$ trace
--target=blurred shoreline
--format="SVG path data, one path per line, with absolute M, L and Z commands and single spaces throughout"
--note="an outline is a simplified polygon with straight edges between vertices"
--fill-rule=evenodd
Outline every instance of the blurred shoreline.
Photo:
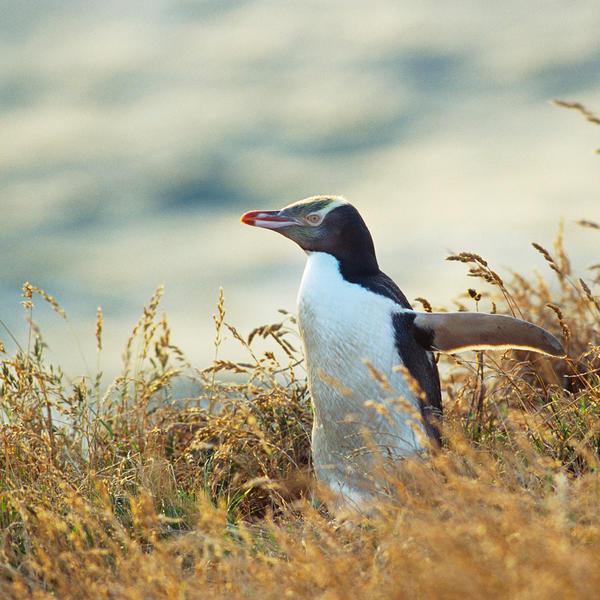
M 573 225 L 579 218 L 600 222 L 598 129 L 577 114 L 551 105 L 549 99 L 574 100 L 600 111 L 600 14 L 594 1 L 526 6 L 512 0 L 497 6 L 450 2 L 442 20 L 437 3 L 382 1 L 366 8 L 359 2 L 284 6 L 272 1 L 209 3 L 157 1 L 85 6 L 73 1 L 31 6 L 8 0 L 0 27 L 0 126 L 6 143 L 0 157 L 0 316 L 22 344 L 28 334 L 19 303 L 21 285 L 28 280 L 56 297 L 69 315 L 78 343 L 62 320 L 37 300 L 34 316 L 57 361 L 75 377 L 85 370 L 78 342 L 89 365 L 96 366 L 94 327 L 98 304 L 105 313 L 105 341 L 101 364 L 108 378 L 117 374 L 127 336 L 158 283 L 166 285 L 164 301 L 175 341 L 200 368 L 212 359 L 213 314 L 219 287 L 224 286 L 229 321 L 242 331 L 278 318 L 277 308 L 293 309 L 304 260 L 301 251 L 277 237 L 240 226 L 239 215 L 246 210 L 279 207 L 304 196 L 320 193 L 342 194 L 358 206 L 374 236 L 381 266 L 410 297 L 425 296 L 435 305 L 451 307 L 452 298 L 473 284 L 459 267 L 443 262 L 448 253 L 467 249 L 484 255 L 503 275 L 503 268 L 545 272 L 544 260 L 529 245 L 534 240 L 551 250 L 561 217 L 565 222 L 565 245 L 579 274 L 597 259 L 597 233 Z M 10 350 L 10 336 L 0 329 L 0 338 Z

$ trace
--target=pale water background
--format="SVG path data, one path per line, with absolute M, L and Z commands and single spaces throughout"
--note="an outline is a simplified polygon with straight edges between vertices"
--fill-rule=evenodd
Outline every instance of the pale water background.
M 21 284 L 27 280 L 51 292 L 68 312 L 75 334 L 39 300 L 34 315 L 50 348 L 50 358 L 73 376 L 96 373 L 94 326 L 97 305 L 104 310 L 104 349 L 100 363 L 108 377 L 117 374 L 126 338 L 154 289 L 162 282 L 173 339 L 200 368 L 212 358 L 213 317 L 219 286 L 224 286 L 229 320 L 245 333 L 254 325 L 278 319 L 277 307 L 292 310 L 304 262 L 302 251 L 281 236 L 241 225 L 238 216 L 248 209 L 275 208 L 316 193 L 343 194 L 358 206 L 375 238 L 380 263 L 410 297 L 425 296 L 436 306 L 452 307 L 452 298 L 476 282 L 465 277 L 466 266 L 443 261 L 449 251 L 470 250 L 482 254 L 504 275 L 507 268 L 546 270 L 543 259 L 529 245 L 534 240 L 550 248 L 560 219 L 565 218 L 566 244 L 578 270 L 600 260 L 600 234 L 573 224 L 579 218 L 599 221 L 600 130 L 576 113 L 551 106 L 550 99 L 576 100 L 600 112 L 600 6 L 596 0 L 529 2 L 354 0 L 320 2 L 234 1 L 27 2 L 3 0 L 0 25 L 0 317 L 22 343 L 28 330 L 19 304 Z M 9 351 L 14 348 L 5 330 L 0 335 Z M 225 356 L 236 358 L 236 350 L 224 348 Z

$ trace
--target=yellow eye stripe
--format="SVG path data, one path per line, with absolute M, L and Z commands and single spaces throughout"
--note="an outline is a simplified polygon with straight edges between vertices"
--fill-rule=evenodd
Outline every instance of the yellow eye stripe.
M 289 215 L 302 217 L 306 218 L 306 216 L 313 213 L 317 213 L 324 219 L 327 214 L 332 210 L 342 205 L 349 204 L 346 200 L 339 196 L 315 196 L 306 198 L 286 206 L 282 211 Z

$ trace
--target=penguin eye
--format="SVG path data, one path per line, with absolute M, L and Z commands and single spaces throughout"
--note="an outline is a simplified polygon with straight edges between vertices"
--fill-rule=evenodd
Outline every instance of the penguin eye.
M 318 225 L 322 220 L 322 216 L 318 213 L 310 213 L 312 214 L 308 214 L 305 218 L 308 223 L 312 225 Z

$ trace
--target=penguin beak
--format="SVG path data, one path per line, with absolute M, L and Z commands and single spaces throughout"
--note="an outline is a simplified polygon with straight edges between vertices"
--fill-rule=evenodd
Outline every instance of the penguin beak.
M 303 226 L 302 222 L 295 218 L 287 215 L 282 215 L 280 211 L 250 211 L 241 216 L 241 222 L 248 225 L 270 229 L 278 229 L 290 226 Z

